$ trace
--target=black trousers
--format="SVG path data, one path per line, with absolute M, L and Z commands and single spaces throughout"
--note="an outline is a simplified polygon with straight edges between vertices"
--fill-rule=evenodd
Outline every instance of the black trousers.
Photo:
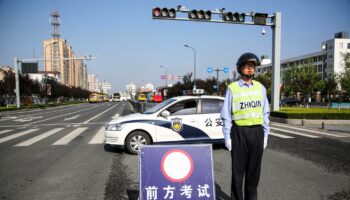
M 243 200 L 243 194 L 242 190 L 243 180 L 244 178 L 244 200 L 257 200 L 257 189 L 260 177 L 261 165 L 263 150 L 264 134 L 262 125 L 250 126 L 238 126 L 233 123 L 231 130 L 232 148 L 231 152 L 232 162 L 232 175 L 231 196 L 232 200 Z

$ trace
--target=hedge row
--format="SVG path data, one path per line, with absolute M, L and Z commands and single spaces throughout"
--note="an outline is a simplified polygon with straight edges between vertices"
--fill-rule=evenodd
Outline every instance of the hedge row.
M 337 120 L 335 119 L 344 120 L 350 120 L 350 110 L 346 110 L 328 109 L 316 109 L 318 108 L 310 109 L 305 109 L 299 108 L 291 109 L 293 108 L 289 108 L 285 109 L 281 109 L 280 111 L 271 111 L 270 116 L 275 117 L 293 119 L 332 119 Z

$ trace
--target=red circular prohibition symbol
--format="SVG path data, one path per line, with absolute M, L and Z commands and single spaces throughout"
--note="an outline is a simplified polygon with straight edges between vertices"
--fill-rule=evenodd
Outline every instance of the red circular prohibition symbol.
M 191 157 L 186 151 L 179 149 L 173 149 L 169 151 L 163 156 L 161 163 L 161 167 L 162 173 L 169 181 L 176 182 L 181 182 L 187 180 L 191 175 L 193 171 L 193 161 Z

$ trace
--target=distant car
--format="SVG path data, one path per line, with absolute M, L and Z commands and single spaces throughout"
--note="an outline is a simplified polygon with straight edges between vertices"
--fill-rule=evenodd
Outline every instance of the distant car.
M 161 93 L 155 93 L 153 97 L 153 102 L 158 103 L 162 102 L 163 101 L 163 97 L 162 97 Z
M 137 100 L 140 101 L 145 102 L 147 99 L 145 94 L 139 94 Z
M 282 99 L 280 102 L 281 105 L 284 106 L 295 106 L 300 104 L 301 102 L 299 99 L 295 98 L 284 98 L 286 99 Z
M 181 96 L 172 98 L 162 102 L 147 110 L 142 114 L 135 114 L 124 116 L 118 119 L 114 119 L 107 124 L 105 130 L 105 145 L 112 145 L 124 149 L 133 154 L 137 154 L 141 145 L 145 145 L 165 143 L 224 143 L 224 136 L 222 132 L 223 123 L 220 116 L 220 112 L 224 102 L 224 98 L 216 96 Z

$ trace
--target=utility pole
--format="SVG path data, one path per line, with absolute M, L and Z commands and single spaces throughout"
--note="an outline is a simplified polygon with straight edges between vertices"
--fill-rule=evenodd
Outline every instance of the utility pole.
M 217 82 L 217 91 L 219 94 L 219 72 L 224 70 L 219 70 L 221 69 L 217 68 L 213 71 L 216 71 L 217 75 L 217 80 L 216 78 Z

